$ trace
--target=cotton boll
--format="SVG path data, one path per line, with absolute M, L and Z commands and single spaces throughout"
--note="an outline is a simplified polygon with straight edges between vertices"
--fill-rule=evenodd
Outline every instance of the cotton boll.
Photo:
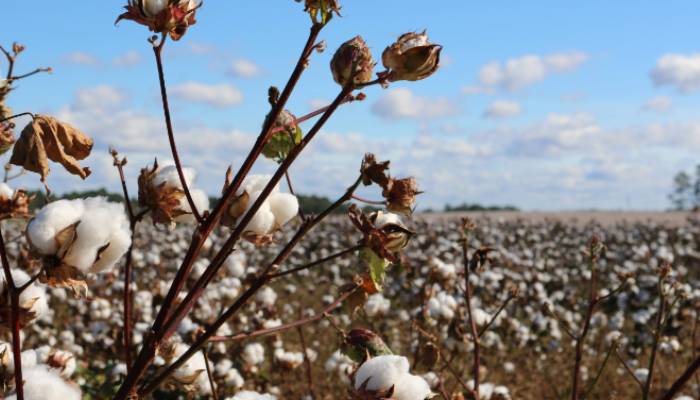
M 19 303 L 22 308 L 27 310 L 35 315 L 35 318 L 39 318 L 44 315 L 49 311 L 47 294 L 45 288 L 34 282 L 27 287 L 19 296 Z M 14 283 L 18 287 L 22 286 L 31 280 L 30 276 L 25 271 L 18 269 L 12 269 L 11 272 Z M 5 281 L 4 274 L 0 274 L 0 289 L 4 291 L 5 285 Z
M 276 226 L 281 227 L 283 226 L 298 214 L 299 204 L 297 197 L 289 193 L 276 193 L 271 195 L 268 199 L 271 211 L 275 217 L 275 222 Z
M 375 227 L 382 227 L 388 224 L 393 224 L 403 226 L 401 219 L 397 214 L 386 212 L 378 212 L 374 223 Z
M 264 235 L 268 233 L 273 229 L 275 222 L 275 215 L 272 213 L 269 202 L 264 201 L 246 226 L 245 231 L 248 232 L 259 235 Z M 249 200 L 248 207 L 244 213 L 248 213 L 262 192 L 256 191 L 258 192 L 251 192 Z
M 238 251 L 232 253 L 228 256 L 224 262 L 224 266 L 226 269 L 229 275 L 235 278 L 239 278 L 245 276 L 245 253 Z
M 183 190 L 177 168 L 175 165 L 166 165 L 160 167 L 153 179 L 152 183 L 155 188 L 163 184 L 167 187 L 177 188 L 178 189 Z M 190 187 L 196 176 L 196 172 L 193 168 L 183 167 L 182 169 L 186 184 Z
M 240 196 L 244 191 L 248 193 L 256 192 L 261 191 L 265 188 L 272 177 L 271 175 L 250 175 L 245 178 L 241 187 L 237 193 Z M 279 192 L 279 184 L 277 184 L 272 188 L 271 194 Z
M 190 189 L 191 196 L 196 208 L 200 214 L 209 209 L 209 197 L 204 191 L 197 189 Z M 197 222 L 193 214 L 191 214 L 191 209 L 189 203 L 185 195 L 183 196 L 180 201 L 181 204 L 180 209 L 188 213 L 179 216 L 174 219 L 177 222 L 189 223 L 193 223 Z
M 276 292 L 272 288 L 268 287 L 264 287 L 263 289 L 259 290 L 256 296 L 256 300 L 265 306 L 269 307 L 274 305 L 276 301 L 277 297 Z
M 29 368 L 23 369 L 23 378 L 25 382 L 24 389 L 24 400 L 44 400 L 48 399 L 77 400 L 81 400 L 81 392 L 78 388 L 71 385 L 66 382 L 60 377 L 56 371 L 52 371 L 46 365 L 39 365 Z M 7 400 L 16 400 L 18 397 L 14 394 L 4 398 Z
M 10 186 L 3 182 L 0 182 L 0 197 L 8 198 L 12 198 L 14 194 L 14 191 Z
M 429 384 L 422 377 L 410 374 L 405 374 L 396 382 L 393 397 L 396 400 L 425 400 L 431 393 Z
M 186 361 L 186 362 L 173 372 L 172 376 L 177 382 L 187 383 L 191 382 L 192 377 L 196 376 L 194 383 L 200 394 L 211 394 L 211 389 L 206 372 L 206 361 L 203 354 L 201 352 L 197 352 Z M 182 343 L 178 343 L 175 348 L 175 356 L 173 361 L 177 359 L 189 349 L 189 346 Z
M 409 370 L 409 363 L 407 358 L 395 355 L 382 355 L 368 360 L 360 366 L 356 372 L 354 386 L 357 391 L 367 382 L 365 388 L 371 391 L 383 391 L 387 390 L 398 383 L 404 375 L 407 375 Z
M 277 400 L 277 397 L 270 394 L 261 394 L 257 392 L 249 391 L 242 391 L 231 397 L 230 397 L 225 400 Z
M 35 350 L 28 350 L 20 352 L 22 369 L 25 369 L 35 367 L 39 362 L 38 356 Z M 14 361 L 13 352 L 11 344 L 7 343 L 0 343 L 0 352 L 5 350 L 8 361 L 7 365 L 5 370 L 8 376 L 14 375 L 15 370 L 14 365 Z
M 246 364 L 250 366 L 254 366 L 262 363 L 265 359 L 264 355 L 265 351 L 264 347 L 259 343 L 251 343 L 246 345 L 243 351 L 241 356 Z
M 369 296 L 364 306 L 364 310 L 368 317 L 372 317 L 386 314 L 389 310 L 391 304 L 390 300 L 386 299 L 381 293 L 377 293 Z
M 58 251 L 55 239 L 56 234 L 67 227 L 77 222 L 83 214 L 84 208 L 83 200 L 59 200 L 52 202 L 40 209 L 33 219 L 29 223 L 27 227 L 27 235 L 29 240 L 35 249 L 44 255 L 53 255 Z

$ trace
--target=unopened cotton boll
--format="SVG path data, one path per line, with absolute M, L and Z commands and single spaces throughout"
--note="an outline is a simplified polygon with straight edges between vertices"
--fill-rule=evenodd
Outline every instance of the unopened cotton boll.
M 277 400 L 276 396 L 269 394 L 261 394 L 257 392 L 251 391 L 242 391 L 231 397 L 227 398 L 226 400 Z
M 46 365 L 36 365 L 34 367 L 23 369 L 24 389 L 24 400 L 44 400 L 48 399 L 77 400 L 81 400 L 81 391 L 76 387 L 69 384 L 61 378 L 56 370 L 50 370 Z M 16 400 L 17 396 L 13 394 L 4 398 L 6 400 Z

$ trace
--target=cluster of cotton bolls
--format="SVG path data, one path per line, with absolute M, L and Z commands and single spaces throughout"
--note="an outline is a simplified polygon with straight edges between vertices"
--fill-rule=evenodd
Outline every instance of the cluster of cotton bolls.
M 627 278 L 628 285 L 594 312 L 584 354 L 585 382 L 590 383 L 599 365 L 598 355 L 615 345 L 637 375 L 644 376 L 653 337 L 647 328 L 656 319 L 658 267 L 672 260 L 672 277 L 684 283 L 668 286 L 669 297 L 680 297 L 658 346 L 666 380 L 680 373 L 691 353 L 692 326 L 700 291 L 693 270 L 700 267 L 700 224 L 692 221 L 682 227 L 651 223 L 606 225 L 483 219 L 473 233 L 470 247 L 493 246 L 492 262 L 470 276 L 473 289 L 472 314 L 479 330 L 496 317 L 482 336 L 481 398 L 499 399 L 551 397 L 545 386 L 531 384 L 548 378 L 536 371 L 553 370 L 569 376 L 572 345 L 564 330 L 580 328 L 585 305 L 589 267 L 583 250 L 592 233 L 599 233 L 608 250 L 599 263 L 599 292 L 603 296 Z M 381 336 L 394 354 L 407 354 L 411 372 L 396 360 L 396 371 L 420 378 L 432 393 L 441 385 L 470 398 L 440 359 L 435 366 L 424 365 L 421 354 L 426 338 L 416 327 L 420 327 L 453 363 L 467 365 L 473 350 L 469 339 L 459 227 L 456 221 L 422 220 L 419 216 L 410 228 L 417 232 L 400 262 L 388 269 L 383 291 L 333 311 L 324 319 L 302 326 L 306 346 L 302 346 L 297 328 L 270 336 L 209 344 L 207 351 L 219 399 L 243 399 L 303 398 L 308 395 L 304 350 L 309 359 L 316 393 L 338 393 L 338 383 L 355 390 L 362 365 L 341 353 L 341 331 L 364 326 Z M 23 348 L 38 350 L 43 344 L 72 353 L 79 368 L 72 378 L 85 388 L 107 385 L 95 375 L 116 385 L 123 378 L 127 367 L 113 355 L 121 354 L 122 304 L 123 285 L 119 269 L 109 267 L 97 275 L 93 256 L 79 257 L 69 251 L 62 258 L 89 275 L 90 300 L 76 299 L 63 289 L 47 288 L 36 281 L 22 298 L 37 316 L 25 327 Z M 355 255 L 349 255 L 273 281 L 262 289 L 216 333 L 221 336 L 272 328 L 317 313 L 335 300 L 354 276 L 363 272 Z M 137 226 L 133 251 L 134 345 L 141 346 L 191 239 L 191 227 L 179 226 L 173 230 L 143 222 Z M 173 342 L 190 343 L 198 330 L 217 317 L 221 311 L 234 302 L 294 233 L 294 229 L 277 230 L 275 241 L 262 249 L 249 242 L 239 243 L 196 306 L 175 332 Z M 57 233 L 76 222 L 76 245 L 97 252 L 102 245 L 120 242 L 116 235 L 129 233 L 122 207 L 98 200 L 120 223 L 104 218 L 85 200 L 45 209 L 33 220 L 28 235 L 36 252 L 47 257 L 58 257 L 58 249 L 49 247 Z M 344 216 L 330 218 L 310 232 L 279 270 L 293 268 L 355 246 L 359 236 Z M 620 396 L 637 397 L 621 366 L 612 360 L 599 382 L 602 391 L 615 389 Z M 206 267 L 230 233 L 226 228 L 217 228 L 208 239 L 194 269 L 195 277 Z M 198 354 L 175 375 L 188 379 L 205 365 Z M 205 372 L 196 376 L 193 395 L 204 398 L 211 389 Z M 13 266 L 21 257 L 22 243 L 10 242 L 7 249 Z M 513 287 L 519 290 L 519 297 L 498 312 Z M 96 234 L 81 234 L 89 241 L 80 244 L 82 223 Z M 26 282 L 30 274 L 12 272 L 18 282 Z M 7 237 L 19 236 L 21 232 L 9 224 Z M 465 367 L 461 379 L 468 384 L 472 372 Z M 38 222 L 53 230 L 39 235 Z M 267 182 L 245 183 L 252 190 Z M 684 394 L 698 392 L 691 382 Z M 109 234 L 96 228 L 99 224 L 110 227 Z M 159 359 L 156 368 L 168 363 Z M 161 390 L 184 390 L 181 386 Z
M 175 165 L 166 165 L 158 167 L 151 181 L 151 186 L 160 190 L 164 190 L 173 189 L 181 191 L 183 190 L 182 184 L 177 169 Z M 209 208 L 209 197 L 205 191 L 193 187 L 193 183 L 197 175 L 195 170 L 187 167 L 183 167 L 182 171 L 193 202 L 198 211 L 201 213 Z M 195 222 L 195 217 L 193 216 L 189 202 L 186 196 L 180 196 L 178 209 L 181 214 L 174 218 L 174 222 L 178 222 L 191 223 Z

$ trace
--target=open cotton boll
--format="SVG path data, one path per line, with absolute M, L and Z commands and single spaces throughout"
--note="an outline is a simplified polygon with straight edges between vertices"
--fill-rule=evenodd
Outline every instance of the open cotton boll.
M 422 377 L 410 374 L 404 374 L 395 385 L 394 389 L 393 398 L 396 400 L 424 400 L 431 395 L 431 390 L 429 384 Z
M 69 384 L 61 378 L 55 370 L 50 370 L 46 365 L 36 365 L 34 367 L 23 369 L 23 378 L 25 382 L 24 389 L 24 400 L 45 400 L 49 399 L 72 400 L 80 400 L 82 395 L 79 389 Z M 5 397 L 5 400 L 16 400 L 17 396 L 15 394 Z
M 82 200 L 60 200 L 50 203 L 42 208 L 29 223 L 27 227 L 27 235 L 33 247 L 43 255 L 54 255 L 57 251 L 57 244 L 55 238 L 56 234 L 79 220 L 84 211 L 84 204 Z
M 224 262 L 224 266 L 226 270 L 230 276 L 235 278 L 239 278 L 245 275 L 245 253 L 239 251 L 235 251 L 226 258 Z
M 251 232 L 258 235 L 264 235 L 268 233 L 273 229 L 275 222 L 275 216 L 271 210 L 269 201 L 264 201 L 246 226 L 245 231 L 247 232 Z M 262 192 L 258 191 L 250 194 L 248 206 L 245 213 L 248 213 Z
M 165 166 L 161 166 L 154 177 L 152 183 L 155 188 L 163 184 L 167 187 L 177 188 L 183 190 L 177 169 L 175 165 L 167 165 Z M 183 167 L 182 170 L 188 187 L 190 187 L 196 176 L 196 172 L 193 168 Z
M 277 397 L 270 394 L 261 394 L 257 392 L 251 391 L 242 391 L 231 397 L 230 397 L 225 400 L 277 400 Z
M 250 366 L 261 364 L 265 359 L 264 355 L 265 351 L 264 347 L 259 343 L 251 343 L 246 345 L 243 351 L 241 356 L 246 364 Z
M 272 177 L 271 175 L 249 175 L 244 179 L 243 183 L 236 194 L 240 196 L 244 191 L 250 194 L 250 193 L 262 191 L 265 188 Z M 279 184 L 277 184 L 272 188 L 271 194 L 279 192 Z
M 84 200 L 83 214 L 76 229 L 76 237 L 63 259 L 64 263 L 74 267 L 84 273 L 102 271 L 114 265 L 122 255 L 126 253 L 131 242 L 129 224 L 122 205 L 118 203 L 111 203 L 104 197 L 92 197 Z M 100 255 L 100 260 L 97 260 L 98 252 L 108 245 Z
M 44 287 L 34 282 L 27 287 L 20 295 L 19 300 L 20 306 L 24 309 L 34 314 L 36 318 L 39 318 L 49 310 L 47 295 Z M 31 278 L 25 271 L 18 269 L 12 269 L 11 272 L 13 280 L 16 286 L 20 287 L 29 282 Z M 0 292 L 5 291 L 5 279 L 4 274 L 0 274 Z
M 10 186 L 3 182 L 0 182 L 0 197 L 11 198 L 13 197 L 14 193 L 14 191 Z
M 368 360 L 360 366 L 356 372 L 354 386 L 358 391 L 366 381 L 365 389 L 372 391 L 385 391 L 396 385 L 409 372 L 409 364 L 408 359 L 402 356 L 392 355 L 382 355 Z
M 35 367 L 39 363 L 37 352 L 33 349 L 21 351 L 21 363 L 23 370 L 29 368 Z M 6 351 L 8 356 L 8 362 L 5 367 L 5 371 L 9 377 L 13 375 L 15 371 L 14 364 L 14 359 L 12 351 L 12 346 L 8 343 L 2 343 L 0 346 L 0 351 Z
M 203 191 L 198 189 L 190 189 L 190 193 L 195 206 L 200 214 L 209 209 L 209 198 L 207 194 Z M 189 203 L 185 195 L 180 200 L 180 209 L 188 213 L 174 218 L 175 222 L 189 223 L 193 223 L 197 221 L 191 211 Z
M 272 288 L 268 287 L 264 287 L 263 289 L 259 290 L 256 296 L 256 300 L 263 305 L 269 307 L 273 306 L 275 304 L 277 297 L 277 293 Z
M 271 211 L 274 215 L 275 219 L 275 224 L 279 227 L 281 227 L 291 220 L 295 216 L 298 214 L 299 204 L 297 197 L 289 193 L 276 193 L 269 196 L 268 200 Z
M 191 382 L 193 376 L 197 376 L 193 383 L 197 388 L 200 394 L 211 394 L 211 389 L 206 372 L 206 360 L 201 352 L 197 352 L 192 356 L 186 362 L 173 372 L 172 378 L 181 383 L 187 383 Z M 178 343 L 175 348 L 175 356 L 172 361 L 174 361 L 188 350 L 189 346 L 182 343 Z
M 378 212 L 374 224 L 377 227 L 382 227 L 389 224 L 403 225 L 401 218 L 396 214 L 388 212 Z

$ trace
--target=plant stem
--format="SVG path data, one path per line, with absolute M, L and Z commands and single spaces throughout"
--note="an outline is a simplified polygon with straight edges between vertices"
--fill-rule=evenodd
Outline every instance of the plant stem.
M 316 266 L 346 255 L 354 252 L 362 248 L 362 245 L 357 245 L 341 251 L 320 259 L 301 266 L 292 268 L 288 270 L 280 272 L 270 274 L 270 279 L 274 279 L 293 274 L 300 271 L 309 269 Z
M 11 318 L 10 322 L 12 327 L 12 346 L 14 366 L 15 389 L 18 400 L 24 400 L 23 379 L 22 375 L 21 354 L 21 338 L 20 311 L 19 296 L 21 292 L 17 287 L 13 279 L 7 254 L 4 239 L 0 228 L 0 257 L 5 278 L 7 288 L 9 292 L 11 303 Z
M 665 295 L 663 288 L 663 278 L 660 277 L 658 285 L 659 295 L 659 302 L 660 302 L 656 324 L 653 339 L 650 358 L 648 365 L 648 374 L 642 392 L 642 400 L 648 400 L 651 388 L 654 369 L 663 326 L 666 302 Z
M 308 353 L 308 349 L 306 343 L 305 337 L 303 331 L 303 326 L 298 326 L 297 330 L 304 357 L 304 362 L 305 366 L 308 389 L 309 396 L 314 400 L 315 398 L 314 390 L 312 365 Z M 320 315 L 323 316 L 325 312 Z
M 670 388 L 659 400 L 672 400 L 700 368 L 700 355 L 692 362 L 678 379 L 674 382 Z
M 216 388 L 211 370 L 210 363 L 208 356 L 205 349 L 203 347 L 201 351 L 205 361 L 205 365 L 206 371 L 208 378 L 209 383 L 211 388 L 213 400 L 218 400 L 218 396 Z
M 33 113 L 29 112 L 23 112 L 5 118 L 0 120 L 0 123 L 7 121 L 23 116 L 30 116 L 35 119 L 35 115 Z
M 378 201 L 366 199 L 362 197 L 355 195 L 353 195 L 353 199 L 357 200 L 364 203 L 374 205 L 386 205 L 386 202 L 384 201 Z
M 465 290 L 465 300 L 467 307 L 469 322 L 469 327 L 473 342 L 474 349 L 473 366 L 474 396 L 475 400 L 480 400 L 480 395 L 479 385 L 480 383 L 480 338 L 477 329 L 476 323 L 473 317 L 472 304 L 472 288 L 470 282 L 470 270 L 468 248 L 468 241 L 465 236 L 462 246 L 462 250 L 464 262 Z
M 155 55 L 157 66 L 162 102 L 168 137 L 172 155 L 181 185 L 192 213 L 198 223 L 202 223 L 202 217 L 197 209 L 190 192 L 181 163 L 175 140 L 171 118 L 169 104 L 162 60 L 162 50 L 167 39 L 167 34 L 163 33 L 160 43 L 156 46 L 152 46 Z

